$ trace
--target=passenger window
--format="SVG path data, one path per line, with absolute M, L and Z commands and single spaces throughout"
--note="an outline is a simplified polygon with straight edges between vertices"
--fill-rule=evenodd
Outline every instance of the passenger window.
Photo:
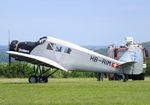
M 71 54 L 69 53 L 71 53 L 71 49 L 70 48 L 66 48 L 64 52 L 65 53 Z
M 47 48 L 49 50 L 53 50 L 57 52 L 61 52 L 64 51 L 64 53 L 70 54 L 71 53 L 71 49 L 63 46 L 57 45 L 54 43 L 48 43 Z
M 54 43 L 53 45 L 53 43 L 49 43 L 47 46 L 48 51 L 49 50 L 53 50 Z
M 56 47 L 55 51 L 60 52 L 62 51 L 62 47 L 60 46 L 56 46 Z

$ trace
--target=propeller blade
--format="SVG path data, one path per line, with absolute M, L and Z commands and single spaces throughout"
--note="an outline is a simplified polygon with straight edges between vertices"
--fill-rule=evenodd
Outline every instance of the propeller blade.
M 8 49 L 10 52 L 10 30 L 8 30 Z M 8 57 L 9 69 L 10 70 L 11 57 L 9 54 Z
M 11 62 L 11 58 L 10 54 L 8 58 L 9 60 L 9 65 Z

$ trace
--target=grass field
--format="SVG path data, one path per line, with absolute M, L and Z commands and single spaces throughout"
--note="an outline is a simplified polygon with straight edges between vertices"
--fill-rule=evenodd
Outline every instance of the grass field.
M 67 79 L 49 79 L 49 83 L 45 84 L 29 84 L 27 80 L 28 79 L 0 79 L 0 105 L 150 105 L 150 78 L 146 78 L 146 80 L 144 81 L 130 81 L 126 82 L 118 81 L 109 81 L 105 80 L 102 82 L 97 82 L 96 79 L 92 78 L 69 78 Z

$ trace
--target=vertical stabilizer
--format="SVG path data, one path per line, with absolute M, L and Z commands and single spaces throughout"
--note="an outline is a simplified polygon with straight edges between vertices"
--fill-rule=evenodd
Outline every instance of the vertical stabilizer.
M 140 47 L 139 46 L 131 45 L 130 45 L 128 49 L 122 56 L 119 60 L 119 61 L 124 62 L 136 62 L 131 65 L 126 65 L 124 68 L 123 66 L 123 71 L 128 74 L 138 74 L 143 73 L 143 53 Z

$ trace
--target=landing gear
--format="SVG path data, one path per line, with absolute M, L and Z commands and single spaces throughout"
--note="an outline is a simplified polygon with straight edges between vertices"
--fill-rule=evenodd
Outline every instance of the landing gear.
M 47 83 L 48 81 L 48 77 L 44 76 L 39 76 L 39 83 Z
M 57 70 L 54 71 L 48 75 L 44 74 L 50 70 L 50 69 L 45 70 L 43 66 L 42 69 L 40 65 L 39 64 L 36 68 L 34 65 L 34 70 L 32 75 L 31 76 L 30 75 L 28 79 L 29 83 L 39 83 L 37 82 L 42 83 L 47 83 L 48 81 L 48 77 L 55 73 Z
M 37 82 L 42 83 L 47 83 L 48 81 L 48 77 L 46 76 L 41 76 L 37 77 L 36 75 L 31 75 L 28 80 L 30 84 L 31 83 L 39 83 Z
M 36 75 L 31 75 L 28 80 L 30 84 L 31 83 L 37 83 L 38 81 L 38 79 Z

